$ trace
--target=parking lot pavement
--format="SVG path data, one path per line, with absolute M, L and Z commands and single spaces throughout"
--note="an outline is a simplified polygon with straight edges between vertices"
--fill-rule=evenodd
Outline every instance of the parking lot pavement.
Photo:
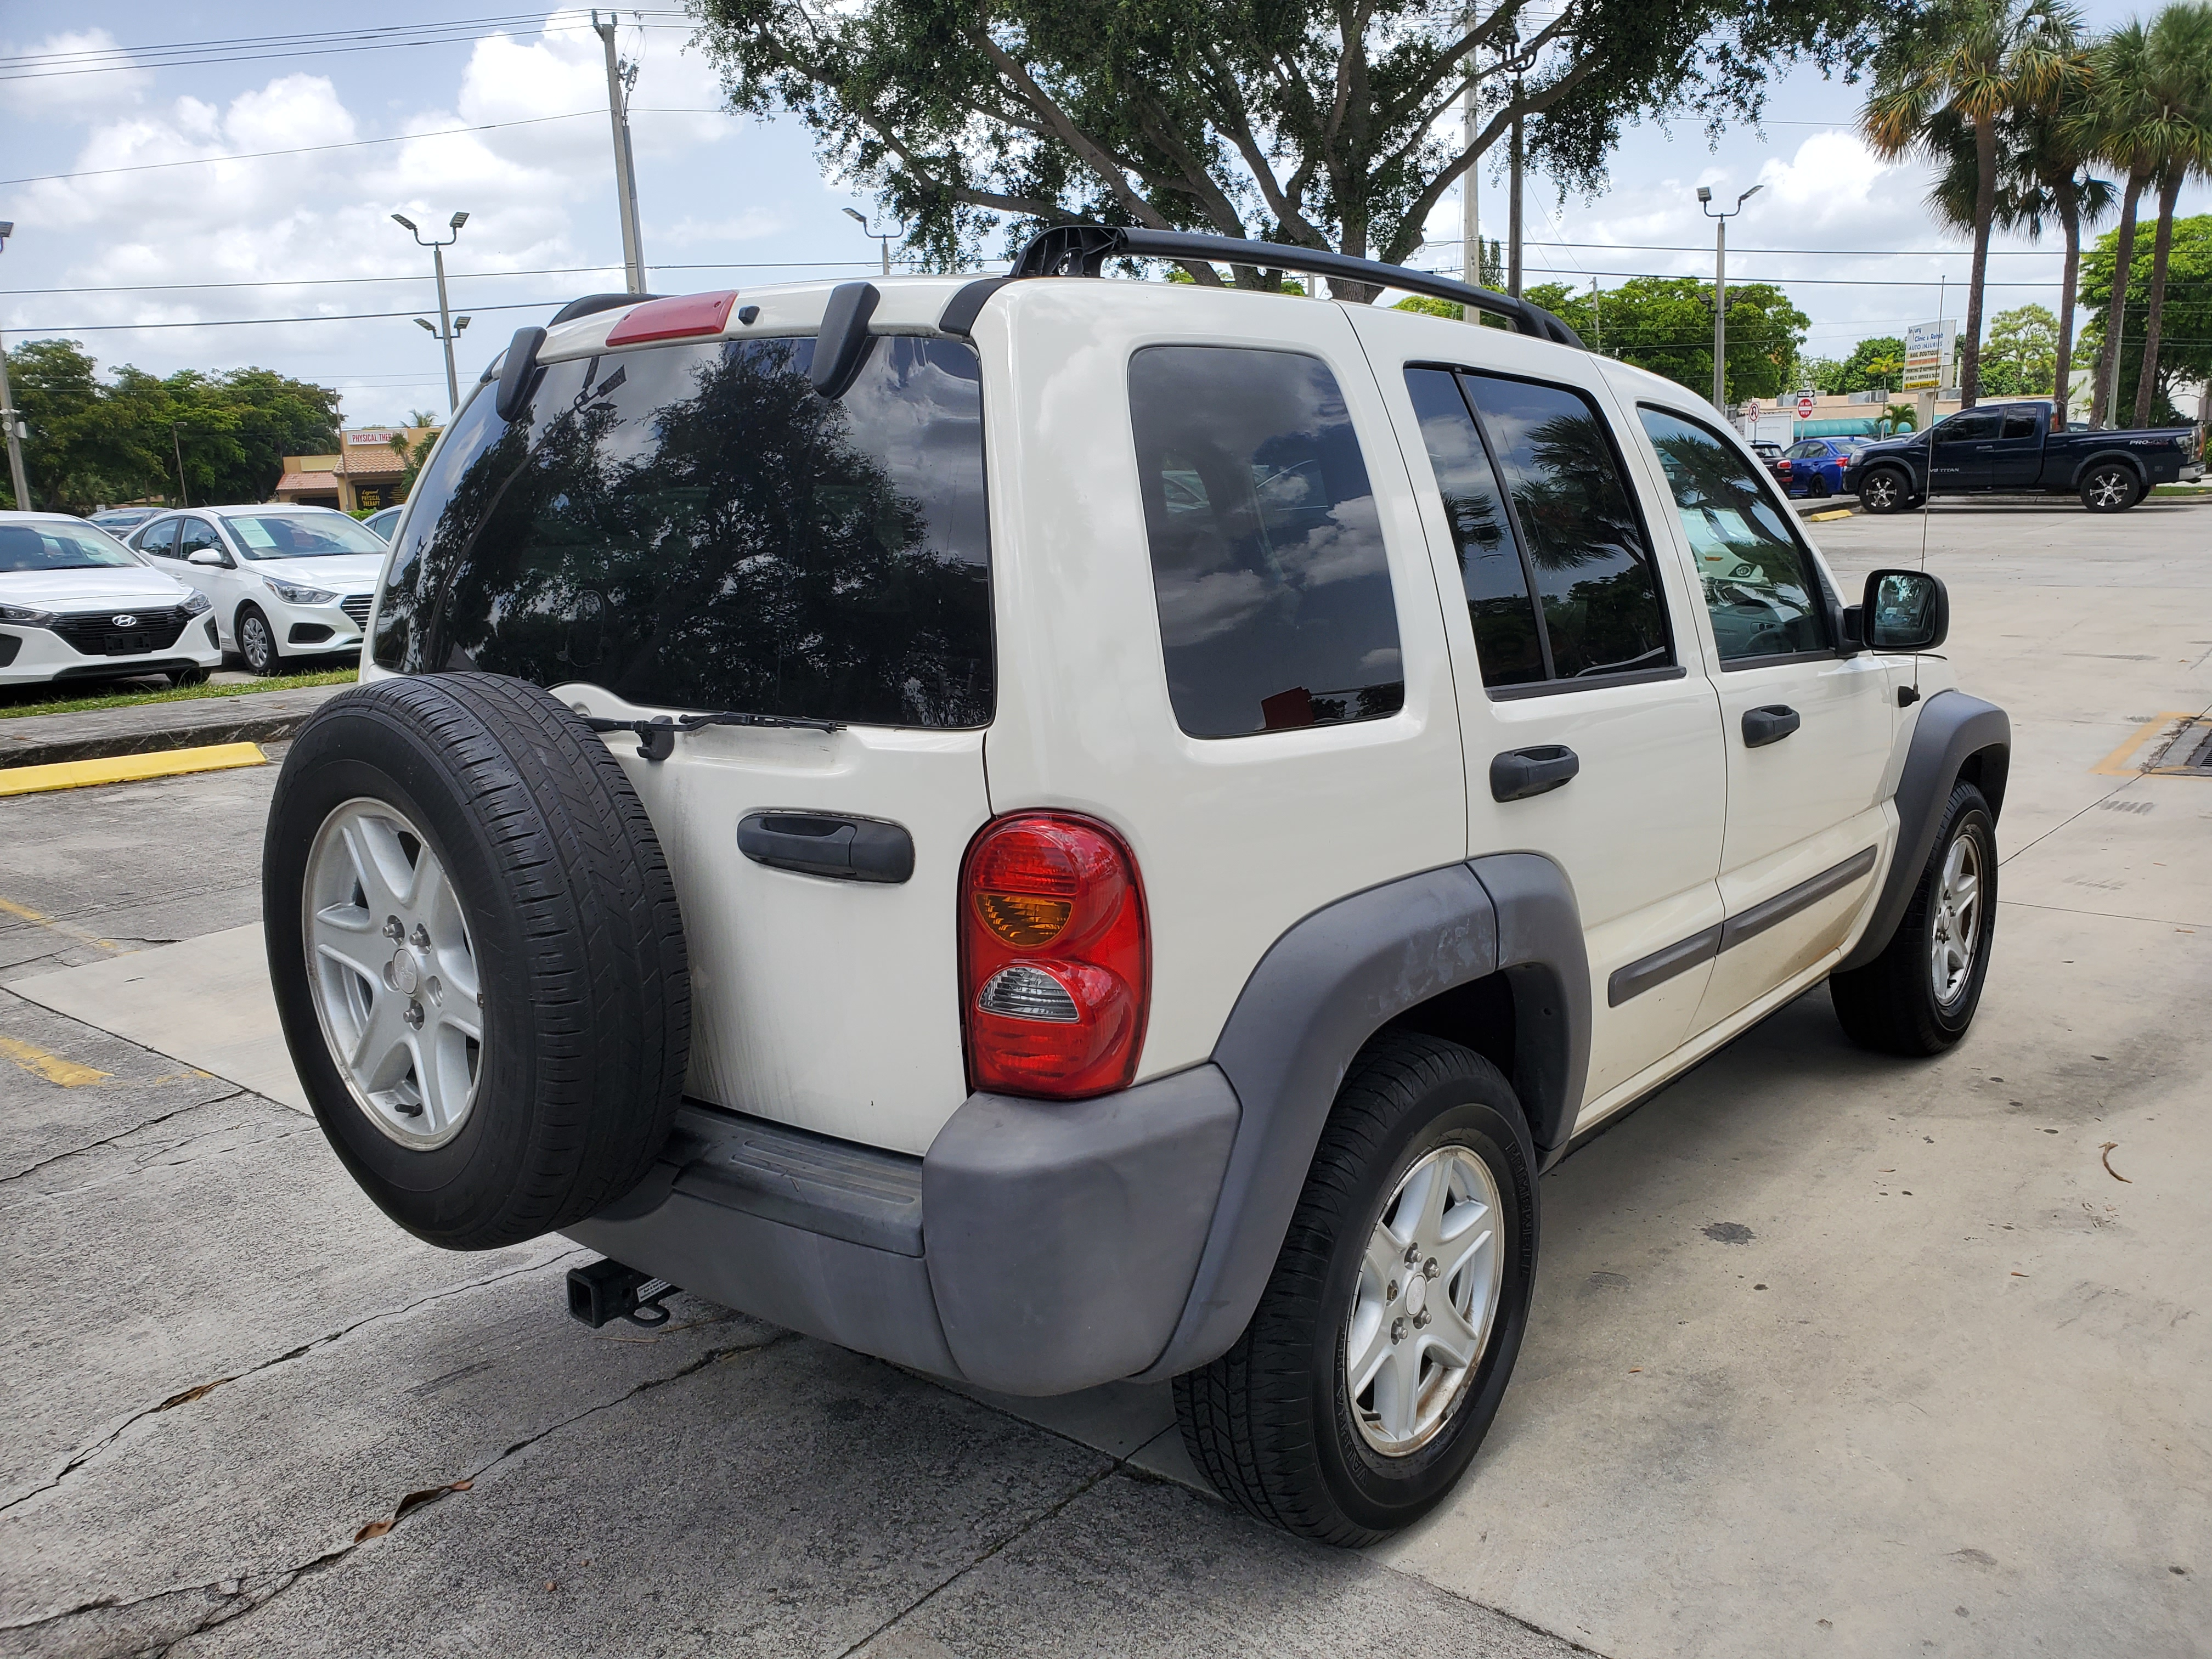
M 0 802 L 0 1256 L 19 1310 L 1 1342 L 15 1428 L 0 1455 L 0 1653 L 436 1651 L 943 1655 L 1304 1653 L 1711 1655 L 2206 1651 L 2212 1427 L 2202 1263 L 2212 1242 L 2204 1079 L 2212 1059 L 2212 778 L 2141 776 L 2114 754 L 2172 714 L 2212 711 L 2212 512 L 2155 501 L 2119 517 L 1976 504 L 1927 514 L 1928 564 L 1950 583 L 1961 681 L 2011 708 L 2016 727 L 1996 950 L 1981 1019 L 1959 1050 L 1911 1066 L 1845 1046 L 1820 991 L 1797 1001 L 1565 1161 L 1545 1182 L 1546 1255 L 1521 1367 L 1493 1434 L 1453 1504 L 1415 1531 L 1364 1555 L 1313 1550 L 1248 1523 L 1185 1486 L 1163 1391 L 1122 1389 L 1048 1403 L 982 1401 L 684 1297 L 667 1330 L 586 1332 L 561 1312 L 560 1275 L 583 1255 L 556 1239 L 481 1256 L 428 1249 L 375 1214 L 298 1112 L 109 1030 L 207 1004 L 205 941 L 254 921 L 259 825 L 274 769 Z M 1901 516 L 1813 526 L 1841 574 L 1919 562 L 1922 520 Z M 136 953 L 134 990 L 70 1018 L 8 990 Z

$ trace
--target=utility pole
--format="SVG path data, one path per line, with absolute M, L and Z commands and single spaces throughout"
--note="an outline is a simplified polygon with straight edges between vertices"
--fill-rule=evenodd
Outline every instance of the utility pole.
M 18 511 L 33 511 L 21 450 L 21 422 L 13 401 L 6 369 L 6 352 L 3 337 L 0 337 L 0 422 L 5 425 L 5 440 L 15 505 Z M 3 251 L 7 239 L 14 234 L 14 222 L 0 222 L 0 251 Z
M 189 507 L 188 490 L 181 454 L 181 446 L 179 423 L 172 422 L 173 447 L 175 455 L 179 483 L 179 507 Z
M 1738 197 L 1735 209 L 1717 212 L 1712 205 L 1712 193 L 1709 186 L 1698 186 L 1696 195 L 1706 216 L 1714 219 L 1717 225 L 1712 403 L 1717 410 L 1725 414 L 1726 284 L 1725 280 L 1725 228 L 1727 219 L 1740 213 L 1748 198 L 1764 188 L 1757 184 Z
M 1523 241 L 1522 215 L 1524 154 L 1522 117 L 1516 113 L 1511 122 L 1509 158 L 1510 173 L 1509 204 L 1508 292 L 1516 299 L 1522 297 L 1523 272 Z M 1516 76 L 1512 91 L 1516 106 L 1522 95 L 1520 80 Z
M 1592 290 L 1593 354 L 1601 356 L 1601 322 L 1600 290 L 1598 278 L 1594 276 L 1591 279 Z
M 449 396 L 449 412 L 458 409 L 458 384 L 453 343 L 471 319 L 464 316 L 456 326 L 451 319 L 441 249 L 457 241 L 459 233 L 471 216 L 465 211 L 456 211 L 449 221 L 450 236 L 438 240 L 425 240 L 413 222 L 402 214 L 395 213 L 390 216 L 411 232 L 419 245 L 431 248 L 434 254 L 434 264 L 439 301 L 441 326 L 434 330 L 426 319 L 416 318 L 416 323 L 440 338 L 443 345 Z
M 628 292 L 641 295 L 647 292 L 636 197 L 634 155 L 627 113 L 629 96 L 636 77 L 637 66 L 618 59 L 616 41 L 617 15 L 611 10 L 604 16 L 595 9 L 591 15 L 592 27 L 602 40 L 605 59 L 617 193 Z
M 1479 190 L 1480 157 L 1476 158 L 1462 174 L 1462 281 L 1469 286 L 1482 286 L 1482 266 L 1479 216 Z M 1474 72 L 1478 65 L 1475 57 L 1469 55 L 1470 82 L 1464 96 L 1462 113 L 1462 148 L 1471 150 L 1480 132 L 1479 78 Z M 1479 313 L 1470 311 L 1465 319 L 1471 323 L 1479 322 Z M 1468 19 L 1471 25 L 1474 19 L 1471 11 Z

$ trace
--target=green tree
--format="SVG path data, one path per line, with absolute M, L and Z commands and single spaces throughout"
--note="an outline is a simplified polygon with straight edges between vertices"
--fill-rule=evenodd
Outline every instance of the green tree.
M 2143 357 L 2148 367 L 2137 374 L 2134 425 L 2148 425 L 2157 380 L 2174 219 L 2179 191 L 2187 178 L 2204 175 L 2212 166 L 2212 5 L 2200 3 L 2170 4 L 2154 20 L 2148 32 L 2139 121 L 2129 141 L 2142 159 L 2154 160 L 2158 191 L 2152 272 L 2146 303 Z
M 22 447 L 31 501 L 18 504 L 0 478 L 9 505 L 50 511 L 80 511 L 160 491 L 162 476 L 135 428 L 118 421 L 96 377 L 96 363 L 74 341 L 35 339 L 9 351 L 9 373 L 15 400 L 29 431 Z
M 1861 340 L 1844 364 L 1833 392 L 1845 393 L 1875 390 L 1888 392 L 1896 390 L 1901 379 L 1905 351 L 1904 342 L 1898 337 L 1881 336 Z
M 1604 355 L 1638 365 L 1708 397 L 1712 385 L 1712 297 L 1711 285 L 1692 277 L 1638 277 L 1597 296 L 1560 284 L 1543 284 L 1526 290 L 1529 301 L 1559 315 L 1587 341 L 1602 338 Z M 1725 388 L 1728 401 L 1775 397 L 1797 384 L 1799 352 L 1809 320 L 1779 288 L 1765 283 L 1729 288 Z
M 1954 122 L 1971 136 L 1974 162 L 1974 195 L 1970 214 L 1973 247 L 1960 374 L 1962 406 L 1972 407 L 1979 389 L 1978 363 L 1990 238 L 1998 212 L 2000 125 L 2020 109 L 2056 96 L 2068 79 L 2081 76 L 2079 13 L 2065 0 L 1935 0 L 1888 39 L 1876 60 L 1874 88 L 1862 112 L 1861 126 L 1875 152 L 1890 159 L 1917 153 L 1947 161 L 1947 129 Z
M 1993 319 L 1983 356 L 1984 390 L 1996 397 L 2053 396 L 2059 334 L 2058 319 L 2045 307 L 2031 303 L 1998 313 Z
M 2172 394 L 2181 386 L 2212 380 L 2212 214 L 2176 219 L 2172 228 L 2165 337 L 2149 381 L 2153 392 L 2148 424 L 2186 424 L 2175 410 Z M 2094 340 L 2100 345 L 2109 337 L 2122 228 L 2102 234 L 2084 255 L 2081 299 L 2091 317 L 2081 331 L 2085 348 Z M 2119 362 L 2118 407 L 2140 402 L 2145 341 L 2138 337 L 2124 340 Z M 2149 273 L 2138 264 L 2132 271 L 2126 301 L 2127 311 L 2141 316 L 2148 308 Z
M 1568 188 L 1595 185 L 1625 123 L 1643 115 L 1694 115 L 1714 130 L 1758 111 L 1770 75 L 1800 58 L 1851 65 L 1864 59 L 1894 0 L 1838 0 L 1818 7 L 1729 3 L 1729 0 L 1568 0 L 1540 15 L 1517 0 L 863 0 L 833 7 L 801 0 L 696 0 L 705 45 L 738 109 L 794 111 L 815 131 L 825 165 L 876 186 L 883 205 L 914 227 L 908 246 L 940 265 L 973 256 L 995 228 L 1013 240 L 1040 222 L 1073 217 L 1291 243 L 1403 263 L 1419 250 L 1429 214 L 1469 168 L 1520 119 L 1532 164 Z M 1480 100 L 1480 127 L 1470 143 L 1443 116 L 1472 86 Z M 1334 283 L 1339 297 L 1372 300 L 1369 284 Z M 1237 270 L 1237 282 L 1272 287 L 1264 273 Z

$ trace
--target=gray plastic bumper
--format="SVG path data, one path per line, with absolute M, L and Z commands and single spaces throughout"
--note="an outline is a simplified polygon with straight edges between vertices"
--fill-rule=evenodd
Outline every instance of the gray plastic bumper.
M 859 1146 L 734 1114 L 687 1104 L 654 1174 L 618 1204 L 568 1231 L 576 1242 L 729 1307 L 916 1369 L 1016 1395 L 1059 1395 L 1139 1373 L 1163 1352 L 1182 1315 L 1213 1216 L 1240 1113 L 1224 1073 L 1209 1064 L 1097 1099 L 1060 1104 L 977 1093 L 954 1113 L 922 1158 Z

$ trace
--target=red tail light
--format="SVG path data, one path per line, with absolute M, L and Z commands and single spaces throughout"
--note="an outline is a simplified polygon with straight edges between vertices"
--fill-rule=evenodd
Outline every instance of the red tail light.
M 1134 1075 L 1149 1006 L 1149 938 L 1134 859 L 1119 836 L 1092 819 L 1060 813 L 1023 813 L 987 825 L 969 849 L 962 876 L 960 936 L 964 1036 L 971 1089 L 1051 1098 L 1077 1099 L 1127 1086 Z

